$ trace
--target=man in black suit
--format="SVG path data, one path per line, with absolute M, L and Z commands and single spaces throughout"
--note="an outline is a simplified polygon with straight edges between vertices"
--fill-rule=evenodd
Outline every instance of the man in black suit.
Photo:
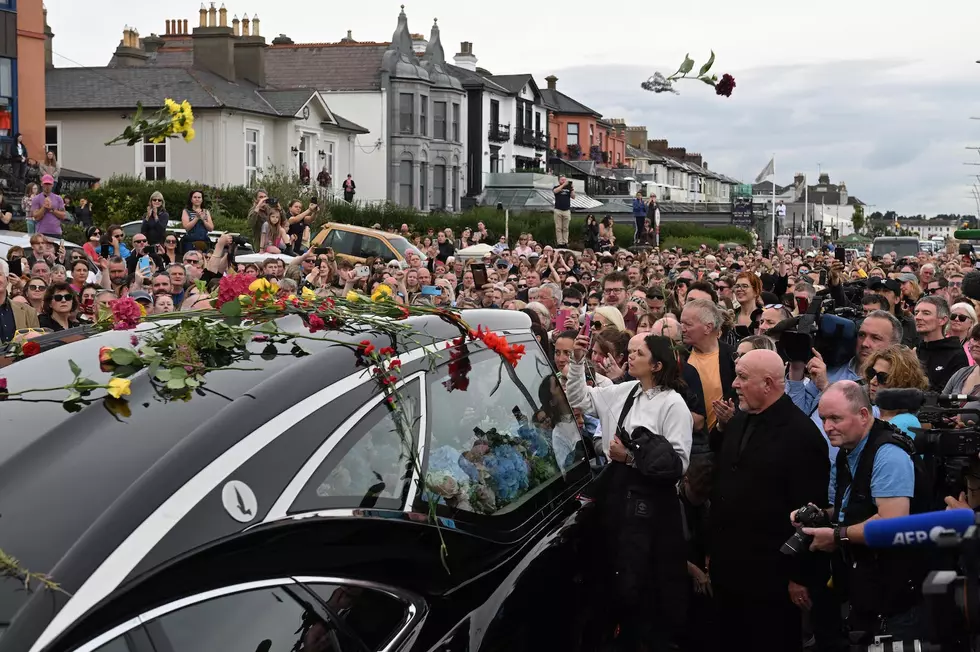
M 809 609 L 810 599 L 805 585 L 819 583 L 823 560 L 810 552 L 791 557 L 780 553 L 780 547 L 795 531 L 786 519 L 785 508 L 796 509 L 811 502 L 822 507 L 826 505 L 830 471 L 827 445 L 816 426 L 784 393 L 784 364 L 776 352 L 757 349 L 744 354 L 737 363 L 734 383 L 740 410 L 725 427 L 723 435 L 716 441 L 716 460 L 711 502 L 710 535 L 710 574 L 718 615 L 717 628 L 722 644 L 762 652 L 793 652 L 801 650 L 801 609 Z

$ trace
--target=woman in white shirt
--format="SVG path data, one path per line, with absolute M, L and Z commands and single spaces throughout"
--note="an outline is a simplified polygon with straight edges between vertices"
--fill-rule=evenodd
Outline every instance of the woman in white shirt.
M 683 631 L 689 592 L 685 542 L 676 485 L 689 464 L 694 420 L 679 390 L 683 389 L 677 355 L 669 338 L 649 334 L 633 336 L 628 347 L 628 373 L 637 380 L 605 387 L 587 387 L 584 362 L 591 339 L 580 333 L 569 366 L 566 392 L 570 405 L 600 418 L 604 453 L 611 460 L 595 483 L 602 540 L 606 596 L 593 602 L 606 609 L 602 624 L 606 633 L 619 629 L 618 650 L 666 650 L 677 633 Z M 666 468 L 648 463 L 654 458 L 668 461 Z M 627 444 L 631 441 L 643 441 L 639 449 Z M 656 449 L 654 457 L 644 454 Z

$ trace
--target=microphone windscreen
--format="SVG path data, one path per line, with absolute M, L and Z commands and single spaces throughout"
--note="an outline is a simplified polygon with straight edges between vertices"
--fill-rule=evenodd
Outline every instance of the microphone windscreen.
M 970 509 L 957 509 L 942 511 L 921 513 L 902 517 L 868 520 L 864 526 L 864 536 L 867 547 L 875 548 L 920 545 L 935 545 L 943 532 L 951 530 L 962 536 L 976 521 L 975 513 Z
M 963 295 L 973 300 L 980 300 L 980 271 L 973 270 L 967 273 L 963 278 L 961 290 L 962 290 Z
M 875 403 L 880 409 L 890 411 L 899 411 L 918 412 L 924 401 L 924 394 L 921 390 L 912 388 L 890 388 L 886 389 L 878 389 L 875 396 Z

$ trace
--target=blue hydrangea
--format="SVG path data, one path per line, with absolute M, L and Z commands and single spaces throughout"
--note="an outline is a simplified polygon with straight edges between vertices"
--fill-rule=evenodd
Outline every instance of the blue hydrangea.
M 460 465 L 463 463 L 472 466 L 469 462 L 462 457 L 459 451 L 448 445 L 434 450 L 430 454 L 428 465 L 429 474 L 439 472 L 450 476 L 460 484 L 466 484 L 475 478 Z
M 525 424 L 514 430 L 515 437 L 519 438 L 527 445 L 528 449 L 534 457 L 548 457 L 551 452 L 551 448 L 548 440 L 539 428 L 530 426 Z
M 521 492 L 529 487 L 528 469 L 526 461 L 514 446 L 508 445 L 501 445 L 493 449 L 492 454 L 485 457 L 485 464 L 490 476 L 490 480 L 494 487 L 496 495 L 502 500 L 507 501 L 515 500 Z
M 479 472 L 476 466 L 463 456 L 459 456 L 458 463 L 459 465 L 471 482 L 475 483 L 479 482 Z

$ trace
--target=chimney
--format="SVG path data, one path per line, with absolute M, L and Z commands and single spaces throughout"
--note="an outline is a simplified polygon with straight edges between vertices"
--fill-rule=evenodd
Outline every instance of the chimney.
M 627 127 L 626 133 L 628 145 L 640 149 L 647 149 L 647 128 L 644 126 L 636 126 L 634 127 Z
M 173 32 L 173 23 L 172 19 L 167 19 L 166 21 L 165 36 L 170 36 Z
M 207 27 L 207 10 L 204 4 L 202 2 L 199 12 L 199 17 L 200 21 L 199 23 L 199 27 Z
M 555 75 L 550 75 L 544 79 L 547 83 L 548 90 L 554 91 L 556 90 L 556 86 L 558 79 Z
M 188 21 L 187 19 L 183 19 L 182 24 L 181 35 L 185 35 L 189 34 Z
M 253 31 L 252 35 L 245 34 L 234 40 L 234 70 L 239 80 L 246 80 L 260 87 L 264 87 L 266 83 L 265 66 L 265 51 L 267 47 L 265 39 L 259 33 L 260 20 L 256 14 L 251 21 Z M 243 26 L 248 19 L 247 15 L 243 21 Z
M 461 42 L 460 52 L 455 55 L 454 58 L 455 65 L 463 69 L 471 71 L 476 71 L 478 61 L 476 57 L 473 53 L 473 44 L 470 42 Z
M 818 183 L 826 185 L 830 185 L 830 178 L 828 173 L 821 173 L 819 176 Z
M 687 153 L 686 148 L 680 147 L 668 147 L 666 153 L 668 156 L 682 162 L 685 160 Z
M 805 175 L 802 173 L 796 173 L 794 177 L 794 186 L 798 188 L 802 187 L 805 182 Z
M 241 26 L 241 35 L 246 37 L 250 35 L 249 30 L 250 21 L 246 13 L 242 19 Z
M 233 32 L 234 36 L 239 37 L 240 35 L 240 21 L 237 14 L 233 18 L 232 24 Z
M 347 30 L 347 35 L 343 38 L 339 41 L 342 43 L 356 43 L 352 36 L 352 30 Z
M 150 36 L 143 39 L 143 49 L 148 55 L 152 55 L 159 51 L 161 47 L 165 44 L 164 40 L 154 33 L 152 32 Z
M 201 7 L 201 21 L 208 23 L 194 29 L 192 37 L 193 63 L 194 68 L 206 70 L 218 75 L 229 81 L 236 81 L 235 66 L 235 38 L 231 27 L 217 25 L 217 10 L 213 1 L 208 11 Z
M 224 4 L 222 4 L 218 12 L 219 16 L 218 26 L 223 27 L 228 27 L 227 18 L 227 12 L 226 8 Z
M 44 25 L 45 45 L 44 49 L 45 53 L 45 69 L 53 69 L 53 41 L 54 35 L 47 21 L 47 9 L 43 8 Z
M 669 149 L 668 142 L 665 138 L 662 140 L 649 140 L 647 146 L 648 150 L 654 153 L 658 153 L 664 155 L 666 155 Z
M 116 67 L 140 67 L 144 65 L 149 56 L 143 50 L 140 44 L 138 32 L 133 28 L 125 26 L 122 39 L 113 56 L 113 65 Z
M 427 40 L 423 34 L 411 34 L 412 42 L 412 46 L 413 52 L 417 55 L 424 54 L 428 44 Z
M 293 45 L 294 41 L 285 34 L 281 34 L 272 41 L 272 45 Z

